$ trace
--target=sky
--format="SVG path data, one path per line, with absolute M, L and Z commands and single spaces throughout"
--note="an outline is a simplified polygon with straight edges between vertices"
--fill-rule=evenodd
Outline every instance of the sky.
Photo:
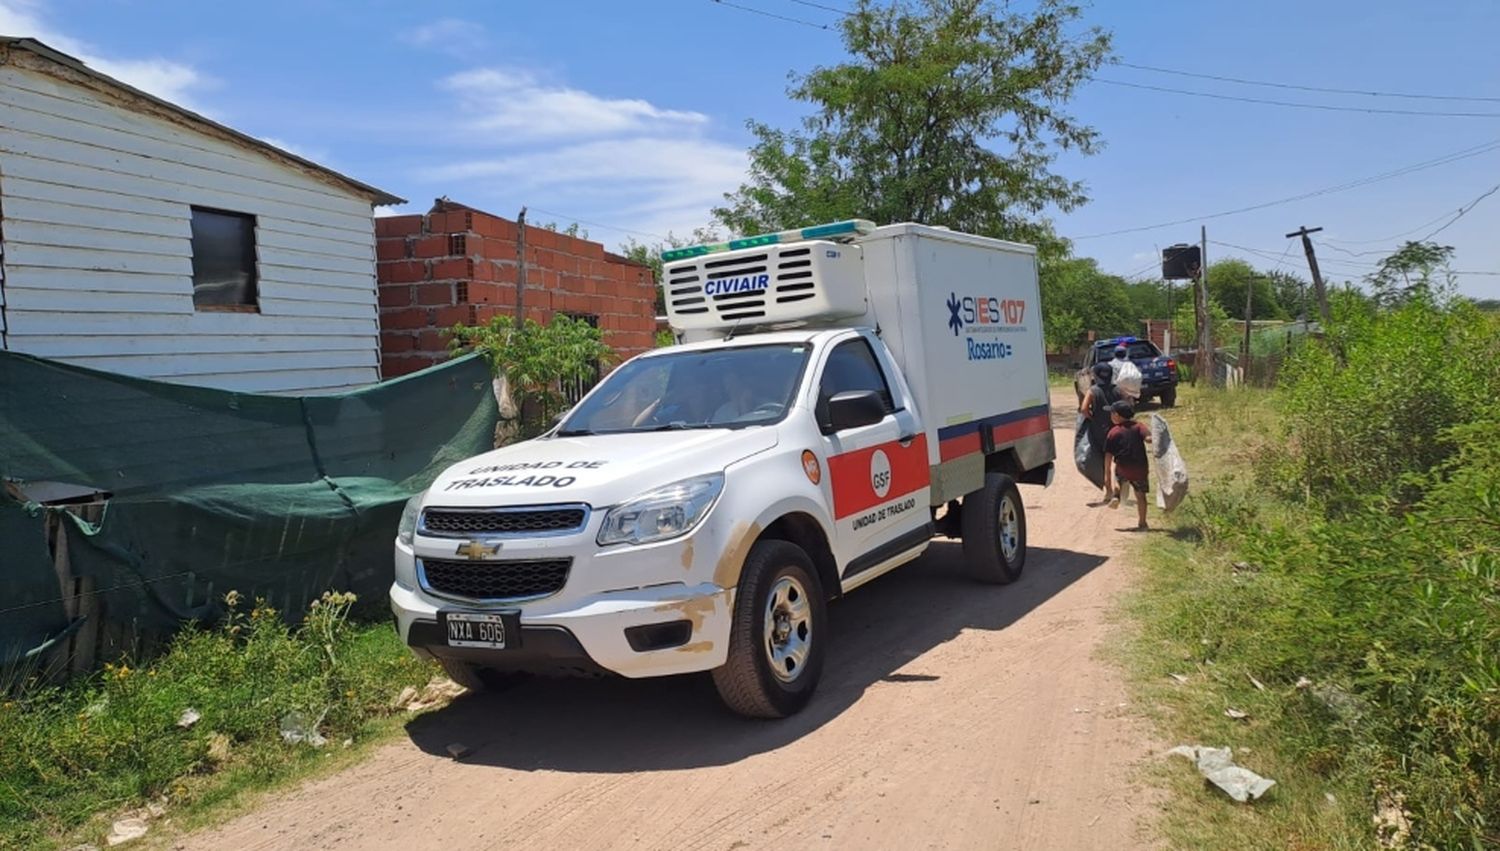
M 746 174 L 747 119 L 793 128 L 808 108 L 785 97 L 789 74 L 843 61 L 835 11 L 853 0 L 581 0 L 575 3 L 270 1 L 230 4 L 152 0 L 0 0 L 0 34 L 36 37 L 113 76 L 411 201 L 397 212 L 425 211 L 440 195 L 512 219 L 524 204 L 531 222 L 578 223 L 611 248 L 630 238 L 650 242 L 711 223 L 710 208 Z M 1109 29 L 1120 62 L 1201 74 L 1293 85 L 1490 100 L 1377 97 L 1236 84 L 1114 65 L 1080 90 L 1067 109 L 1103 134 L 1104 150 L 1093 156 L 1060 155 L 1055 169 L 1086 184 L 1090 202 L 1072 212 L 1047 211 L 1059 232 L 1108 272 L 1152 277 L 1162 246 L 1199 240 L 1200 225 L 1208 227 L 1209 258 L 1243 257 L 1258 267 L 1307 273 L 1299 242 L 1284 235 L 1303 225 L 1325 229 L 1313 237 L 1325 279 L 1357 281 L 1401 239 L 1428 236 L 1454 247 L 1461 292 L 1500 299 L 1500 194 L 1480 198 L 1500 181 L 1500 139 L 1500 65 L 1492 45 L 1500 27 L 1500 2 L 1451 0 L 1436 3 L 1263 0 L 1255 3 L 1099 0 L 1086 8 L 1082 25 Z M 1185 92 L 1351 108 L 1478 114 L 1420 115 L 1311 109 L 1193 96 Z

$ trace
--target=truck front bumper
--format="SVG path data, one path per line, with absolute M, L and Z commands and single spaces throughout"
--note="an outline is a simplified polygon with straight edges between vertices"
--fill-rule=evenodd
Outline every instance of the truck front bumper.
M 399 579 L 415 572 L 401 569 L 401 561 L 415 558 L 410 548 L 397 544 L 398 580 L 390 589 L 390 603 L 402 640 L 422 657 L 454 659 L 502 671 L 511 670 L 611 673 L 633 678 L 663 676 L 711 670 L 726 663 L 734 591 L 711 583 L 668 582 L 614 590 L 586 590 L 567 587 L 552 597 L 518 603 L 467 601 L 435 595 L 422 587 L 405 585 Z M 505 649 L 450 647 L 438 621 L 440 612 L 481 612 L 519 615 L 520 636 L 508 636 Z M 683 560 L 670 546 L 610 552 L 605 558 L 579 558 L 574 565 L 574 575 L 620 572 L 620 559 Z M 692 545 L 682 544 L 690 554 Z

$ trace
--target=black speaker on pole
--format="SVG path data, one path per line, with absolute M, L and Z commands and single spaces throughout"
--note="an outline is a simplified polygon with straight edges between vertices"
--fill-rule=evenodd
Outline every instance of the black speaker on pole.
M 1162 279 L 1169 280 L 1195 279 L 1201 266 L 1201 253 L 1199 245 L 1177 244 L 1162 250 Z

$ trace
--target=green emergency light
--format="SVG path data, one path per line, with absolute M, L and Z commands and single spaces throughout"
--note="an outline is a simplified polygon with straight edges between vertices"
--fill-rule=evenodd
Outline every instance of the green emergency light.
M 710 243 L 663 251 L 661 257 L 664 264 L 710 254 L 798 241 L 844 237 L 850 238 L 871 233 L 876 227 L 872 221 L 855 219 L 768 234 L 759 235 L 715 243 Z

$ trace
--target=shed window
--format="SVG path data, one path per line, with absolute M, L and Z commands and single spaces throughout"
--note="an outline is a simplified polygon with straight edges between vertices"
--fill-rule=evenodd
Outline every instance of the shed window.
M 257 287 L 255 233 L 255 217 L 251 215 L 194 207 L 191 211 L 193 294 L 195 308 L 201 310 L 253 311 L 257 309 Z

